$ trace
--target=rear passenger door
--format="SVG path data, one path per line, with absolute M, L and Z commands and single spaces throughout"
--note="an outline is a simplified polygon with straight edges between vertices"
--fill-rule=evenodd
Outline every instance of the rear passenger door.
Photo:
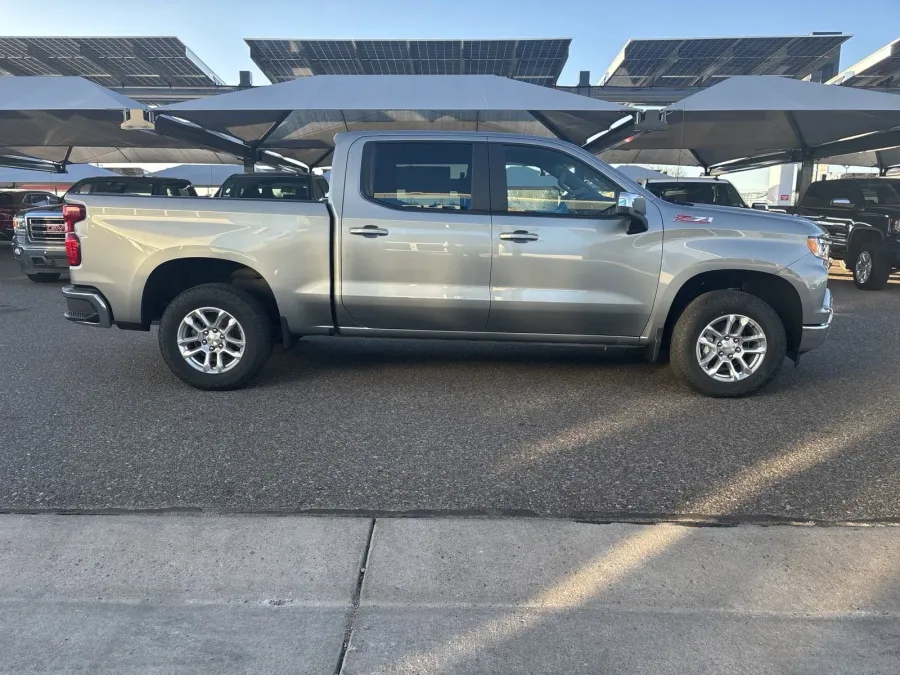
M 350 148 L 347 176 L 361 176 L 345 185 L 340 226 L 340 304 L 357 326 L 378 329 L 444 331 L 485 331 L 490 307 L 491 227 L 486 143 L 457 141 L 360 140 Z

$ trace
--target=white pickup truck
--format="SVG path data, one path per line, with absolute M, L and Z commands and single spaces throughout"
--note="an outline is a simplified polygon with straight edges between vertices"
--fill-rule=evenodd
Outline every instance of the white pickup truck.
M 407 132 L 361 132 L 337 136 L 330 194 L 325 202 L 256 199 L 216 200 L 185 198 L 73 195 L 64 207 L 72 285 L 64 288 L 70 321 L 144 331 L 159 323 L 159 344 L 167 365 L 183 381 L 206 390 L 244 386 L 265 364 L 274 343 L 314 335 L 588 343 L 644 348 L 652 360 L 665 352 L 682 378 L 699 391 L 714 396 L 741 396 L 761 388 L 779 371 L 786 355 L 794 359 L 823 343 L 832 318 L 831 295 L 827 288 L 828 240 L 821 229 L 807 220 L 745 209 L 671 204 L 658 198 L 582 149 L 558 140 L 489 133 Z

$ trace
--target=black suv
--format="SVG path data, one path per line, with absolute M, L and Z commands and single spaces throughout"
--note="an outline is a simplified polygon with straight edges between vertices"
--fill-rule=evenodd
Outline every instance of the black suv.
M 891 273 L 900 268 L 900 179 L 874 177 L 823 181 L 812 183 L 796 207 L 795 214 L 811 219 L 828 230 L 832 241 L 831 254 L 834 259 L 843 260 L 853 275 L 856 286 L 866 290 L 879 290 L 885 286 Z

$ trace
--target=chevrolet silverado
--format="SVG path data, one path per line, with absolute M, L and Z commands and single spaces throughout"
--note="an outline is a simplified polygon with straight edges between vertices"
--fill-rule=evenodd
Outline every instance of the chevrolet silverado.
M 582 149 L 559 140 L 492 133 L 413 132 L 360 132 L 337 135 L 329 199 L 319 202 L 264 199 L 215 200 L 175 197 L 69 195 L 63 211 L 72 284 L 64 288 L 70 321 L 144 331 L 157 323 L 160 349 L 169 369 L 187 384 L 204 389 L 232 389 L 245 385 L 263 368 L 276 340 L 288 346 L 302 336 L 400 337 L 594 344 L 641 347 L 652 361 L 667 354 L 676 373 L 696 390 L 711 396 L 739 397 L 760 389 L 776 375 L 788 355 L 793 360 L 824 342 L 832 318 L 827 235 L 815 223 L 792 216 L 718 206 L 677 205 L 664 201 Z

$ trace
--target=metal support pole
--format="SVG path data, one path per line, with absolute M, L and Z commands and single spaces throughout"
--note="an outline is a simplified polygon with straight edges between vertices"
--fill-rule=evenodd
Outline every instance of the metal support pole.
M 813 180 L 814 176 L 814 168 L 815 162 L 811 159 L 804 159 L 800 164 L 800 169 L 797 176 L 796 187 L 795 204 L 800 200 Z
M 256 163 L 255 159 L 246 158 L 243 165 L 245 174 L 251 174 L 255 173 L 255 165 Z

